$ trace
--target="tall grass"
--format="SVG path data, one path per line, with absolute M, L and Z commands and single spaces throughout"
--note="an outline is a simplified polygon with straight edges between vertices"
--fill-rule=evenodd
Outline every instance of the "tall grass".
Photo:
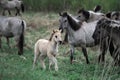
M 24 0 L 25 5 L 26 3 L 26 8 L 27 10 L 40 11 L 55 11 L 55 12 L 59 11 L 68 10 L 75 11 L 82 7 L 86 8 L 87 9 L 92 9 L 94 6 L 99 4 L 100 5 L 103 7 L 103 11 L 106 11 L 104 12 L 109 11 L 116 10 L 120 10 L 120 4 L 119 0 Z

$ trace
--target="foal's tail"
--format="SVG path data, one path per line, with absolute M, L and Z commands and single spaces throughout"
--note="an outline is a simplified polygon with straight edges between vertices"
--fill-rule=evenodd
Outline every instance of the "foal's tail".
M 24 42 L 24 32 L 26 25 L 25 21 L 23 20 L 21 24 L 22 28 L 22 31 L 19 39 L 18 46 L 19 49 L 18 54 L 21 55 L 23 54 L 23 50 Z
M 22 2 L 21 7 L 22 12 L 24 12 L 25 8 L 23 3 Z

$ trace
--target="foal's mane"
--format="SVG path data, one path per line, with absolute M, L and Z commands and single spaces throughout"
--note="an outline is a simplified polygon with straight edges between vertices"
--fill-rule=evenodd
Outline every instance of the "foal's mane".
M 50 37 L 49 41 L 51 41 L 53 36 L 55 33 L 52 33 Z

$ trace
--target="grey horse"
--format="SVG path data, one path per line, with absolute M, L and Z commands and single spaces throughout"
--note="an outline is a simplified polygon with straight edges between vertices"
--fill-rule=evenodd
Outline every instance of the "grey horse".
M 5 11 L 7 10 L 10 16 L 11 14 L 10 10 L 16 9 L 16 14 L 14 15 L 20 15 L 20 8 L 22 12 L 24 12 L 24 8 L 23 1 L 19 0 L 14 0 L 10 1 L 6 0 L 0 0 L 0 5 L 3 9 L 3 13 L 1 14 L 5 15 Z
M 21 55 L 23 54 L 23 50 L 24 40 L 24 32 L 26 28 L 26 22 L 23 20 L 17 17 L 8 17 L 0 16 L 0 48 L 1 46 L 1 39 L 2 35 L 4 37 L 10 38 L 14 37 L 14 38 L 17 43 L 16 46 L 17 44 L 18 50 L 18 54 Z

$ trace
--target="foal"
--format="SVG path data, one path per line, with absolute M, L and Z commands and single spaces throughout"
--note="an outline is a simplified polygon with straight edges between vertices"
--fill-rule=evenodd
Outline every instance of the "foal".
M 44 39 L 40 39 L 35 43 L 34 52 L 34 56 L 33 69 L 35 65 L 38 58 L 39 57 L 40 57 L 40 61 L 43 68 L 44 69 L 46 69 L 45 63 L 44 62 L 45 57 L 46 59 L 46 55 L 49 59 L 49 70 L 52 64 L 53 65 L 54 63 L 55 67 L 55 70 L 58 71 L 58 68 L 56 56 L 58 52 L 58 45 L 62 43 L 61 32 L 61 30 L 53 30 L 53 32 L 49 40 Z

